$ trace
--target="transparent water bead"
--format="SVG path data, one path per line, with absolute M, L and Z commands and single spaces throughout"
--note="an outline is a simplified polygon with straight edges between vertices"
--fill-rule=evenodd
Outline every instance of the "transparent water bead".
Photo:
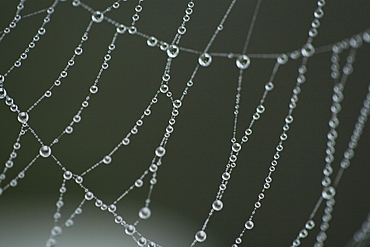
M 238 143 L 234 143 L 232 146 L 232 150 L 235 152 L 239 152 L 240 151 L 242 146 L 240 146 L 242 145 Z
M 71 179 L 73 175 L 71 171 L 66 171 L 65 173 L 64 171 L 63 177 L 64 179 L 69 180 Z
M 315 49 L 312 44 L 308 43 L 306 44 L 302 47 L 301 52 L 304 57 L 310 57 L 315 53 Z
M 322 197 L 327 200 L 329 200 L 333 198 L 335 196 L 336 192 L 334 187 L 330 186 L 326 188 L 325 187 L 322 193 Z
M 143 237 L 140 237 L 137 242 L 137 243 L 139 246 L 143 246 L 146 245 L 147 241 L 147 239 Z
M 156 150 L 155 153 L 158 157 L 163 157 L 165 155 L 166 151 L 164 147 L 159 146 Z
M 141 179 L 137 179 L 135 182 L 135 186 L 139 188 L 140 186 L 141 188 L 143 184 L 143 180 Z
M 206 232 L 202 230 L 198 231 L 195 235 L 195 240 L 198 242 L 204 242 L 206 240 L 207 236 Z
M 62 228 L 58 226 L 55 226 L 51 231 L 51 235 L 55 237 L 56 236 L 58 236 L 62 234 Z
M 239 69 L 247 69 L 250 65 L 250 58 L 246 55 L 241 55 L 240 57 L 239 55 L 236 61 L 236 64 Z
M 149 37 L 147 40 L 147 45 L 151 47 L 153 47 L 157 45 L 158 43 L 158 42 L 157 38 L 153 37 Z
M 253 229 L 254 225 L 254 222 L 250 220 L 248 220 L 245 224 L 245 228 L 249 230 Z
M 7 95 L 7 93 L 5 89 L 4 88 L 0 88 L 0 99 L 4 99 Z
M 144 207 L 142 208 L 141 208 L 138 214 L 141 219 L 146 219 L 150 218 L 151 214 L 151 211 L 149 207 Z
M 92 200 L 94 197 L 94 195 L 91 191 L 87 191 L 89 192 L 86 192 L 85 197 L 86 200 Z
M 168 49 L 167 48 L 167 53 L 168 57 L 173 58 L 177 57 L 179 53 L 180 50 L 178 46 L 174 45 L 170 45 Z
M 285 54 L 280 55 L 277 59 L 277 62 L 282 65 L 287 63 L 288 59 L 288 56 Z
M 49 146 L 45 145 L 41 147 L 39 151 L 39 153 L 42 157 L 46 158 L 50 156 L 51 154 L 51 148 Z
M 5 81 L 5 77 L 2 75 L 0 75 L 0 83 L 3 83 Z
M 210 55 L 207 53 L 203 53 L 198 59 L 199 64 L 204 67 L 208 67 L 211 63 L 212 62 L 212 58 L 211 55 Z
M 112 160 L 112 158 L 111 157 L 107 155 L 107 156 L 104 157 L 103 162 L 105 164 L 110 164 Z
M 99 11 L 95 11 L 92 15 L 92 17 L 91 17 L 94 22 L 97 23 L 101 23 L 104 19 L 104 15 L 103 13 Z
M 136 230 L 135 226 L 131 225 L 127 225 L 125 231 L 126 234 L 129 235 L 133 235 L 136 231 Z
M 20 112 L 18 115 L 18 121 L 23 124 L 28 122 L 29 118 L 29 116 L 27 112 Z
M 121 24 L 116 28 L 117 33 L 122 34 L 124 34 L 126 32 L 127 28 L 125 25 Z
M 217 199 L 217 200 L 214 201 L 212 205 L 213 209 L 216 211 L 220 211 L 223 207 L 223 203 L 222 201 Z

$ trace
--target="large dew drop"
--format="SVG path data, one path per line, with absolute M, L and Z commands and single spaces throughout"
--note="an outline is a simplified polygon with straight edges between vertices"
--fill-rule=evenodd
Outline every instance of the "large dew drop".
M 48 146 L 45 145 L 41 147 L 39 151 L 39 153 L 42 157 L 46 158 L 50 156 L 51 154 L 51 148 Z
M 91 17 L 94 22 L 97 23 L 101 23 L 104 19 L 104 15 L 103 13 L 99 11 L 95 11 L 92 15 L 92 17 Z
M 254 225 L 254 222 L 250 220 L 248 220 L 245 224 L 245 228 L 249 230 L 253 229 Z
M 7 93 L 5 89 L 4 88 L 0 88 L 0 99 L 4 99 L 6 97 Z
M 29 116 L 27 112 L 20 112 L 18 115 L 18 121 L 23 124 L 26 123 L 27 123 L 28 119 L 29 121 Z
M 210 56 L 208 53 L 207 53 L 203 53 L 198 59 L 199 64 L 204 67 L 207 67 L 211 64 L 212 60 L 211 54 Z
M 151 215 L 151 210 L 147 207 L 143 207 L 139 212 L 139 217 L 142 219 L 148 219 Z
M 306 44 L 302 47 L 301 52 L 304 57 L 310 57 L 315 53 L 315 49 L 312 44 L 308 43 Z
M 217 199 L 217 200 L 214 201 L 212 205 L 213 209 L 216 211 L 220 211 L 223 207 L 223 203 L 222 201 Z
M 175 45 L 170 45 L 168 49 L 167 48 L 167 53 L 168 57 L 173 58 L 177 57 L 179 53 L 179 47 Z
M 204 242 L 206 240 L 207 236 L 206 232 L 202 230 L 200 231 L 198 231 L 195 235 L 195 240 L 199 242 Z
M 250 65 L 250 58 L 246 55 L 242 55 L 238 57 L 236 61 L 236 64 L 239 69 L 245 69 L 249 67 Z
M 161 157 L 165 155 L 166 151 L 164 147 L 159 146 L 156 150 L 155 153 L 158 157 Z

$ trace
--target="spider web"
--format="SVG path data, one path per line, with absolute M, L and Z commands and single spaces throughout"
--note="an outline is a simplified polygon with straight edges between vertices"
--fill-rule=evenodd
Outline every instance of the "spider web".
M 90 232 L 100 231 L 104 243 L 114 235 L 118 240 L 111 245 L 134 245 L 143 234 L 147 245 L 152 242 L 162 246 L 177 245 L 190 245 L 195 233 L 201 229 L 213 202 L 230 154 L 230 140 L 234 134 L 239 143 L 249 125 L 269 81 L 274 81 L 274 89 L 265 97 L 265 111 L 253 126 L 253 133 L 242 149 L 223 198 L 224 208 L 219 212 L 215 212 L 205 230 L 208 236 L 205 242 L 196 241 L 192 244 L 219 246 L 232 245 L 244 227 L 263 184 L 280 135 L 302 60 L 301 48 L 306 42 L 316 3 L 283 3 L 287 6 L 263 2 L 196 3 L 186 25 L 187 30 L 178 43 L 179 53 L 172 61 L 169 82 L 172 98 L 158 92 L 158 102 L 153 104 L 150 115 L 142 118 L 144 122 L 136 135 L 130 132 L 160 87 L 168 55 L 165 48 L 147 46 L 147 39 L 154 35 L 161 42 L 172 43 L 188 3 L 138 2 L 142 6 L 136 26 L 139 33 L 115 34 L 118 23 L 130 26 L 137 1 L 120 2 L 120 7 L 105 14 L 106 19 L 100 23 L 92 23 L 87 41 L 80 41 L 91 20 L 92 11 L 107 9 L 107 3 L 87 1 L 76 7 L 69 1 L 58 3 L 51 14 L 46 11 L 53 1 L 26 1 L 20 12 L 22 18 L 8 34 L 1 32 L 2 72 L 6 76 L 3 87 L 19 108 L 12 113 L 12 104 L 1 104 L 1 127 L 3 134 L 0 157 L 4 165 L 14 151 L 17 155 L 2 184 L 1 208 L 4 246 L 25 246 L 21 243 L 37 236 L 41 241 L 31 245 L 44 245 L 52 229 L 59 246 L 101 246 Z M 308 56 L 306 78 L 293 115 L 294 119 L 271 185 L 254 219 L 255 227 L 244 234 L 242 245 L 290 245 L 304 225 L 321 193 L 325 153 L 334 81 L 330 76 L 332 48 L 339 41 L 345 48 L 340 54 L 340 72 L 345 67 L 347 58 L 356 50 L 353 72 L 346 83 L 336 146 L 334 169 L 338 170 L 368 89 L 368 40 L 366 4 L 328 3 L 325 7 L 318 36 L 314 38 L 315 55 Z M 368 189 L 368 131 L 364 131 L 351 166 L 345 173 L 337 192 L 335 209 L 328 232 L 328 245 L 341 246 L 347 242 L 366 216 L 369 208 Z M 149 166 L 161 160 L 155 151 L 159 145 L 165 146 L 166 153 L 157 173 L 147 172 L 143 187 L 132 189 L 117 205 L 116 213 L 126 221 L 121 227 L 114 223 L 116 216 L 95 206 L 96 199 L 109 206 L 137 180 Z M 69 135 L 67 129 L 89 92 L 109 51 L 108 47 L 116 37 L 115 46 L 98 82 L 99 92 L 90 95 L 89 106 L 82 108 L 81 121 L 73 123 L 73 132 Z M 145 205 L 153 173 L 158 180 L 151 194 L 151 217 L 138 223 L 132 240 L 124 231 L 138 219 L 138 211 Z M 22 61 L 22 65 L 8 71 L 29 44 L 47 15 L 52 19 L 45 25 L 46 31 Z M 188 91 L 183 100 L 169 139 L 161 142 L 176 101 L 188 86 Z M 65 181 L 67 192 L 63 193 L 62 217 L 53 224 L 64 171 L 73 171 L 73 179 Z M 21 149 L 14 148 L 21 125 L 17 119 L 19 113 L 30 109 L 27 131 L 20 139 Z M 80 42 L 83 48 L 59 86 L 53 86 Z M 16 3 L 4 1 L 2 27 L 7 27 L 15 15 Z M 242 52 L 244 46 L 251 61 L 241 80 L 235 61 Z M 317 225 L 301 244 L 312 244 L 319 233 L 320 215 L 315 218 Z M 207 67 L 198 66 L 198 58 L 204 51 L 212 55 L 212 63 Z M 85 196 L 85 190 L 92 191 L 96 198 L 83 204 L 81 215 L 74 212 Z M 53 156 L 34 159 L 42 145 L 50 145 Z M 239 114 L 233 113 L 238 84 L 242 86 Z M 284 53 L 290 58 L 275 71 L 277 58 Z M 78 185 L 73 180 L 87 171 L 82 184 Z M 127 133 L 131 133 L 129 145 L 120 144 Z M 63 227 L 63 235 L 58 236 L 53 225 Z M 17 178 L 18 174 L 29 165 L 24 178 Z M 75 225 L 70 229 L 65 224 L 70 217 Z M 15 239 L 14 232 L 20 228 L 22 237 Z M 351 37 L 364 45 L 350 45 Z M 104 163 L 104 157 L 110 154 L 113 161 Z M 45 227 L 34 228 L 42 221 L 47 222 Z M 43 96 L 47 90 L 51 91 L 51 97 Z M 356 208 L 356 213 L 348 212 L 347 208 Z M 193 74 L 192 86 L 186 85 Z M 271 234 L 273 240 L 261 238 Z M 223 19 L 222 28 L 214 34 Z M 79 219 L 87 225 L 84 231 Z M 10 185 L 16 177 L 17 186 Z M 166 220 L 172 217 L 176 219 L 172 223 Z M 28 214 L 38 214 L 36 219 Z M 324 211 L 322 204 L 318 212 Z

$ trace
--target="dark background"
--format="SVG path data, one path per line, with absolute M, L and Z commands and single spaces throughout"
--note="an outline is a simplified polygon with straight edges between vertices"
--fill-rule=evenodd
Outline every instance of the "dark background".
M 141 232 L 163 246 L 189 246 L 196 231 L 200 229 L 214 199 L 229 155 L 238 72 L 234 59 L 214 57 L 211 66 L 200 69 L 184 101 L 158 175 L 158 182 L 153 193 L 152 218 L 138 226 Z M 309 59 L 307 76 L 294 116 L 294 120 L 271 185 L 255 217 L 255 228 L 244 236 L 242 246 L 289 246 L 302 228 L 321 193 L 325 152 L 333 82 L 330 77 L 330 52 L 316 55 Z M 100 160 L 114 148 L 131 129 L 159 87 L 167 55 L 159 49 L 147 46 L 145 38 L 127 33 L 118 37 L 109 68 L 104 72 L 99 84 L 99 93 L 93 96 L 89 107 L 82 113 L 82 122 L 75 125 L 73 134 L 63 136 L 58 144 L 53 147 L 53 152 L 67 169 L 79 174 Z M 230 246 L 241 231 L 262 186 L 281 131 L 300 63 L 299 59 L 290 61 L 280 68 L 275 80 L 275 87 L 266 100 L 266 111 L 254 126 L 253 134 L 248 143 L 244 145 L 224 199 L 224 209 L 213 217 L 207 229 L 208 240 L 198 246 Z M 18 186 L 5 191 L 0 198 L 0 246 L 43 246 L 51 229 L 62 177 L 61 169 L 50 159 L 38 159 Z M 73 7 L 69 0 L 58 5 L 46 32 L 20 68 L 16 68 L 6 79 L 4 86 L 23 112 L 27 110 L 52 84 L 66 64 L 90 20 L 90 15 L 85 9 Z M 41 102 L 30 114 L 29 123 L 45 143 L 51 143 L 71 121 L 95 79 L 115 29 L 111 24 L 105 22 L 94 25 L 85 46 L 83 55 L 76 58 L 76 63 L 69 71 L 61 86 L 54 89 L 52 97 Z M 109 204 L 131 185 L 149 165 L 170 117 L 171 103 L 164 95 L 159 95 L 159 101 L 129 146 L 122 148 L 113 155 L 113 162 L 108 166 L 102 166 L 85 176 L 84 184 Z M 270 1 L 262 2 L 247 53 L 282 53 L 300 49 L 305 42 L 316 5 L 315 1 Z M 366 127 L 349 169 L 345 171 L 337 192 L 335 208 L 328 232 L 327 246 L 344 246 L 363 222 L 370 208 L 369 161 L 370 130 Z M 59 246 L 135 246 L 134 242 L 114 223 L 111 215 L 94 207 L 92 203 L 86 203 L 83 214 L 75 219 L 75 226 L 58 238 Z M 320 47 L 348 38 L 369 28 L 370 20 L 370 1 L 328 1 L 314 45 Z M 336 159 L 333 164 L 336 172 L 345 150 L 368 86 L 370 45 L 365 43 L 357 52 L 354 70 L 346 85 L 338 133 Z M 143 10 L 136 25 L 139 31 L 170 43 L 182 21 L 187 1 L 143 1 Z M 179 46 L 200 51 L 204 49 L 231 1 L 208 1 L 195 1 L 194 12 Z M 245 73 L 238 127 L 239 139 L 249 123 L 273 68 L 275 59 L 252 59 L 251 65 Z M 209 52 L 241 53 L 257 1 L 238 1 Z M 31 41 L 46 14 L 42 13 L 22 20 L 0 44 L 0 74 L 5 73 Z M 0 160 L 3 165 L 8 158 L 20 127 L 17 117 L 5 104 L 0 103 Z M 172 64 L 170 85 L 175 98 L 179 97 L 197 62 L 198 55 L 182 51 Z M 26 166 L 37 153 L 40 146 L 31 134 L 27 133 L 24 137 L 13 168 L 8 173 L 4 185 Z M 131 194 L 118 204 L 118 212 L 133 221 L 144 201 L 147 191 L 147 187 Z M 130 1 L 106 15 L 125 25 L 130 24 L 136 1 Z M 65 201 L 65 218 L 78 205 L 84 193 L 73 183 L 69 183 Z M 5 28 L 14 16 L 17 1 L 1 0 L 0 5 L 0 28 Z M 26 1 L 22 15 L 49 7 L 53 1 Z M 86 4 L 97 10 L 104 10 L 110 2 L 86 0 Z M 316 227 L 301 246 L 312 246 L 320 227 Z M 349 50 L 341 55 L 342 63 Z

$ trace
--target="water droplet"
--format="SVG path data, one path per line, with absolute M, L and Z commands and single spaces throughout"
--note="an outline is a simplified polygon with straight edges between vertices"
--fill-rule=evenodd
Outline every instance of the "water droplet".
M 313 229 L 315 225 L 314 221 L 313 220 L 309 220 L 305 225 L 305 228 L 309 230 Z
M 65 133 L 70 134 L 73 132 L 73 127 L 71 126 L 67 126 L 65 130 Z
M 222 175 L 222 179 L 225 180 L 229 180 L 231 176 L 232 175 L 228 172 L 224 172 Z
M 168 89 L 168 85 L 164 84 L 163 83 L 160 87 L 160 92 L 163 93 L 167 93 L 169 88 Z
M 151 47 L 152 47 L 156 46 L 158 42 L 157 38 L 153 37 L 149 37 L 147 40 L 147 45 Z
M 254 225 L 254 222 L 250 220 L 248 220 L 245 224 L 245 228 L 249 230 L 253 229 Z
M 115 212 L 117 208 L 116 205 L 112 204 L 108 207 L 108 211 L 112 213 L 113 212 Z
M 143 237 L 140 237 L 137 242 L 139 246 L 143 246 L 147 243 L 147 239 Z
M 0 83 L 3 83 L 5 81 L 5 77 L 2 75 L 0 75 Z
M 164 147 L 160 146 L 156 149 L 155 154 L 159 157 L 163 157 L 165 155 L 166 151 L 166 149 Z
M 74 52 L 75 52 L 76 55 L 81 55 L 83 53 L 83 49 L 81 47 L 77 47 Z
M 139 213 L 139 217 L 142 219 L 148 219 L 151 215 L 151 211 L 148 207 L 144 207 L 140 209 Z
M 75 179 L 75 181 L 77 184 L 81 184 L 83 182 L 83 178 L 81 176 L 77 176 Z
M 195 240 L 199 242 L 204 242 L 206 240 L 207 236 L 206 232 L 202 230 L 200 231 L 198 231 L 195 235 Z
M 73 121 L 76 123 L 80 122 L 81 120 L 81 116 L 80 115 L 76 115 L 73 117 Z
M 140 186 L 141 188 L 143 184 L 143 180 L 141 179 L 137 179 L 135 182 L 135 186 L 139 188 Z
M 92 200 L 94 197 L 94 195 L 91 191 L 87 191 L 89 192 L 86 192 L 85 197 L 86 200 Z
M 110 164 L 112 160 L 113 159 L 109 156 L 105 156 L 103 160 L 103 163 L 106 164 Z
M 73 175 L 71 171 L 66 171 L 63 175 L 64 179 L 69 180 L 71 179 Z
M 177 99 L 173 101 L 173 106 L 176 108 L 180 108 L 182 104 L 182 101 L 178 99 Z
M 0 88 L 0 99 L 4 99 L 7 95 L 7 93 L 5 89 L 4 88 Z
M 245 69 L 249 67 L 250 65 L 250 58 L 246 55 L 241 55 L 240 57 L 239 55 L 236 61 L 236 64 L 239 69 Z
M 329 200 L 333 198 L 335 196 L 336 192 L 334 187 L 330 186 L 326 188 L 325 187 L 322 193 L 322 197 L 327 200 Z
M 18 121 L 23 124 L 26 123 L 27 123 L 28 119 L 29 121 L 29 116 L 27 112 L 20 112 L 18 115 Z
M 182 26 L 178 28 L 178 32 L 180 35 L 184 35 L 186 32 L 186 27 Z
M 94 94 L 98 92 L 98 87 L 95 85 L 94 85 L 90 87 L 90 91 L 93 95 Z
M 242 146 L 240 146 L 242 145 L 238 143 L 234 143 L 232 146 L 232 150 L 235 152 L 239 152 L 240 151 Z
M 131 225 L 127 225 L 125 231 L 126 234 L 129 235 L 133 235 L 136 231 L 136 230 L 135 226 Z
M 92 15 L 92 17 L 91 17 L 94 22 L 97 23 L 101 23 L 104 19 L 104 15 L 103 13 L 99 11 L 95 11 Z
M 51 238 L 49 239 L 48 239 L 46 243 L 46 247 L 54 247 L 56 245 L 57 241 L 55 239 Z
M 173 58 L 177 57 L 179 53 L 179 47 L 175 45 L 170 45 L 168 49 L 167 48 L 167 53 L 168 57 Z
M 39 151 L 39 153 L 42 157 L 46 158 L 50 156 L 51 154 L 51 148 L 48 146 L 45 145 L 41 147 Z
M 204 67 L 208 67 L 211 63 L 212 62 L 212 58 L 211 55 L 210 55 L 207 53 L 203 53 L 198 59 L 199 64 Z
M 56 236 L 58 236 L 62 234 L 62 228 L 58 226 L 55 226 L 51 231 L 51 235 L 55 237 Z
M 117 33 L 122 34 L 124 34 L 126 32 L 127 28 L 125 25 L 121 24 L 116 28 Z
M 128 30 L 129 34 L 135 34 L 137 32 L 137 28 L 135 26 L 131 26 L 131 28 L 130 26 Z
M 217 199 L 217 200 L 214 201 L 212 205 L 213 209 L 216 211 L 220 211 L 223 207 L 223 203 L 222 201 Z
M 288 60 L 288 56 L 285 54 L 280 55 L 277 59 L 277 62 L 280 64 L 286 64 Z
M 304 57 L 310 57 L 315 53 L 315 49 L 312 44 L 308 43 L 306 44 L 302 47 L 301 52 Z
M 74 223 L 72 219 L 68 219 L 65 223 L 66 228 L 67 227 L 70 227 L 74 225 Z

